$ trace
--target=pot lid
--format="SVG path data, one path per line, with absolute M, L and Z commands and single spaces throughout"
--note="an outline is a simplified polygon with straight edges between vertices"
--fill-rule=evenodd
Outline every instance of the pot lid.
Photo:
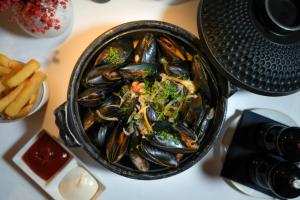
M 198 28 L 203 47 L 210 62 L 230 81 L 237 86 L 258 94 L 273 96 L 287 95 L 295 92 L 300 89 L 300 1 L 292 0 L 202 0 L 199 5 L 198 18 Z

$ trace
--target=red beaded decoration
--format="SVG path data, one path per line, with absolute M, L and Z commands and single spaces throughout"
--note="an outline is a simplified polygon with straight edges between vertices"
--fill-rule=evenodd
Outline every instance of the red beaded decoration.
M 61 27 L 59 19 L 55 18 L 55 13 L 58 8 L 67 9 L 68 0 L 0 0 L 0 12 L 7 10 L 11 10 L 15 11 L 14 17 L 21 23 L 26 27 L 28 27 L 32 33 L 44 33 L 48 30 L 53 28 L 58 31 Z M 9 21 L 13 21 L 13 17 L 9 17 Z

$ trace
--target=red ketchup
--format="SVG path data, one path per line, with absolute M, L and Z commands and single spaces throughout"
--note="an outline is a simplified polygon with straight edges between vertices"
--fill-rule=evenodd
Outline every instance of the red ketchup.
M 22 157 L 25 163 L 30 167 L 32 171 L 36 173 L 38 176 L 47 181 L 57 172 L 70 160 L 71 156 L 69 153 L 47 134 L 43 134 L 27 151 Z

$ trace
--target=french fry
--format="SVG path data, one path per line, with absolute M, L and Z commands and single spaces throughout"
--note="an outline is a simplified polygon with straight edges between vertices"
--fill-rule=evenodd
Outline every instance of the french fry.
M 25 85 L 23 89 L 15 100 L 11 103 L 8 106 L 5 110 L 4 113 L 10 117 L 15 117 L 26 104 L 27 104 L 31 97 L 33 95 L 37 92 L 41 85 L 44 80 L 45 80 L 46 76 L 44 73 L 40 72 L 36 72 L 31 78 Z
M 10 88 L 15 87 L 17 86 L 28 78 L 40 67 L 40 63 L 34 60 L 30 60 L 27 64 L 23 65 L 25 66 L 15 74 L 5 81 L 4 84 L 5 85 Z
M 10 59 L 6 56 L 2 54 L 0 54 L 0 65 L 5 66 L 3 67 L 8 67 L 9 65 L 9 63 Z
M 8 94 L 1 99 L 0 100 L 0 112 L 1 112 L 12 102 L 16 99 L 16 98 L 21 92 L 25 84 L 22 84 L 20 85 Z
M 9 68 L 11 68 L 13 70 L 18 68 L 19 70 L 22 66 L 23 67 L 24 64 L 18 61 L 14 60 L 10 60 L 9 63 Z
M 32 96 L 29 100 L 28 104 L 24 106 L 16 116 L 18 118 L 20 118 L 25 116 L 31 112 L 37 101 L 38 97 L 38 92 Z
M 6 89 L 4 85 L 0 82 L 0 94 Z
M 10 73 L 11 71 L 11 69 L 7 67 L 5 67 L 1 65 L 0 66 L 0 76 L 2 76 Z

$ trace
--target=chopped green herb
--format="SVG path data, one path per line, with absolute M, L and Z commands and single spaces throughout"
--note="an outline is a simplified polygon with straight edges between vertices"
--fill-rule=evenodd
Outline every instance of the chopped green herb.
M 165 143 L 169 141 L 173 141 L 176 145 L 179 145 L 180 143 L 179 138 L 175 135 L 174 135 L 169 132 L 165 130 L 164 130 L 160 132 L 159 132 L 158 136 L 164 141 L 162 142 L 166 142 Z
M 150 86 L 150 84 L 149 80 L 145 79 L 144 78 L 145 90 L 149 90 Z
M 143 70 L 149 74 L 154 74 L 155 73 L 155 69 L 154 69 L 150 66 L 148 66 Z
M 114 64 L 121 64 L 122 62 L 121 63 L 120 56 L 118 50 L 117 50 L 112 47 L 110 47 L 108 51 L 108 54 L 107 59 L 109 63 Z

